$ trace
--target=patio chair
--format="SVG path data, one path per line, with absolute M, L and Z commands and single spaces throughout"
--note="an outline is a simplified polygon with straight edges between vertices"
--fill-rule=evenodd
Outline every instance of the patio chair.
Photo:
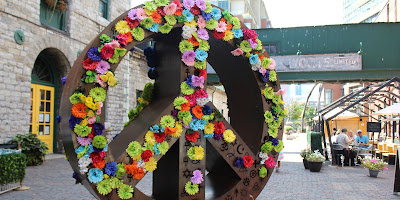
M 364 158 L 368 156 L 371 157 L 372 157 L 372 154 L 368 152 L 370 152 L 371 151 L 372 153 L 372 145 L 368 145 L 370 146 L 367 148 L 362 148 L 358 147 L 357 150 L 356 161 L 358 160 L 359 156 L 364 156 Z M 358 164 L 358 161 L 355 165 L 358 166 L 361 164 Z
M 332 144 L 333 156 L 335 156 L 336 163 L 335 164 L 339 166 L 339 164 L 340 162 L 343 168 L 344 164 L 344 161 L 343 146 L 340 144 L 334 143 Z

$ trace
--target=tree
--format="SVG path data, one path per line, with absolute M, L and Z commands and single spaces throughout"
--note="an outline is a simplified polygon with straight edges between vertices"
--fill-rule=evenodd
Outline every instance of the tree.
M 296 101 L 291 102 L 293 103 L 288 104 L 286 108 L 287 108 L 288 112 L 287 115 L 287 120 L 290 121 L 299 120 L 301 117 L 302 110 L 302 106 Z

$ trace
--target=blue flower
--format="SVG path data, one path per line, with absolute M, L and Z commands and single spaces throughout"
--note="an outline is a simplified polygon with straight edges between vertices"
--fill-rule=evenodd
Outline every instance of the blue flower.
M 159 24 L 155 23 L 154 21 L 153 24 L 151 27 L 147 28 L 149 31 L 157 33 L 158 31 L 159 33 Z
M 204 138 L 212 138 L 214 135 L 214 133 L 210 134 L 204 134 Z
M 257 54 L 251 54 L 250 58 L 249 59 L 251 65 L 255 65 L 258 61 L 259 63 L 259 58 Z
M 206 105 L 204 105 L 203 108 L 203 114 L 206 115 L 210 115 L 212 112 L 212 110 L 210 106 Z
M 195 88 L 197 87 L 193 86 L 192 81 L 192 76 L 194 75 L 190 75 L 187 79 L 186 82 L 187 86 L 188 84 L 190 88 Z
M 269 141 L 271 141 L 273 146 L 277 146 L 279 144 L 279 140 L 275 138 L 270 138 Z
M 99 61 L 103 59 L 100 56 L 100 52 L 99 52 L 97 47 L 92 47 L 94 48 L 90 48 L 87 53 L 88 57 L 93 61 Z
M 244 166 L 243 162 L 245 161 L 240 157 L 236 160 L 235 164 L 236 165 L 234 166 L 239 168 Z
M 98 183 L 103 180 L 103 173 L 100 169 L 96 168 L 91 168 L 88 173 L 88 178 L 91 183 Z
M 221 10 L 217 8 L 212 8 L 211 15 L 212 16 L 214 20 L 219 20 L 220 19 L 222 15 L 221 14 Z
M 160 133 L 163 133 L 165 131 L 165 127 L 162 127 L 160 131 Z
M 234 37 L 235 38 L 239 38 L 243 37 L 243 33 L 241 29 L 232 29 Z
M 83 118 L 78 118 L 72 115 L 71 116 L 69 120 L 69 127 L 72 129 L 74 129 L 75 125 L 81 123 L 82 119 Z
M 205 13 L 203 10 L 202 13 L 201 13 L 203 17 L 206 21 L 209 21 L 211 18 L 211 14 L 209 13 Z
M 105 169 L 106 174 L 110 176 L 115 176 L 115 175 L 117 168 L 117 163 L 114 161 L 111 162 L 106 164 Z
M 208 55 L 208 54 L 207 52 L 203 50 L 198 49 L 195 51 L 196 55 L 196 59 L 202 62 L 207 59 Z
M 103 151 L 107 152 L 108 148 L 108 144 L 107 143 L 103 149 Z
M 159 150 L 157 146 L 157 145 L 161 143 L 155 143 L 153 147 L 154 151 L 154 154 L 160 154 Z
M 89 146 L 88 144 L 87 153 L 89 154 L 94 152 L 93 146 L 91 143 Z
M 156 124 L 151 127 L 150 128 L 151 131 L 155 133 L 159 133 L 159 126 Z
M 195 119 L 191 121 L 190 124 L 189 123 L 191 129 L 195 131 L 204 130 L 206 122 L 205 120 L 199 119 Z
M 269 70 L 267 70 L 267 71 L 263 76 L 260 72 L 260 78 L 264 81 L 262 82 L 267 83 L 269 80 Z
M 67 76 L 65 76 L 61 78 L 61 81 L 63 85 L 65 84 L 67 80 Z
M 183 10 L 182 15 L 184 15 L 185 16 L 187 21 L 189 22 L 193 20 L 194 19 L 194 15 L 188 10 L 184 9 L 186 10 Z
M 75 149 L 75 153 L 78 154 L 84 151 L 85 150 L 85 146 L 80 146 L 79 148 Z

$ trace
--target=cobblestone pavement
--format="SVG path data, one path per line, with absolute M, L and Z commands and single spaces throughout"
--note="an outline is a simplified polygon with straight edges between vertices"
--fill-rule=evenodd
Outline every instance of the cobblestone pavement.
M 367 177 L 368 171 L 360 167 L 349 167 L 339 168 L 325 164 L 320 173 L 314 173 L 304 169 L 301 157 L 299 155 L 299 151 L 305 147 L 306 143 L 305 134 L 301 134 L 294 140 L 285 140 L 285 157 L 281 164 L 281 171 L 278 173 L 274 173 L 261 194 L 257 199 L 283 199 L 287 200 L 296 199 L 338 199 L 342 200 L 351 199 L 400 199 L 400 197 L 393 195 L 394 169 L 393 165 L 388 166 L 389 169 L 383 173 L 379 173 L 378 178 Z M 53 159 L 47 159 L 43 165 L 34 167 L 28 167 L 24 185 L 31 187 L 28 191 L 12 191 L 0 195 L 0 199 L 9 200 L 24 200 L 83 199 L 94 199 L 86 189 L 81 185 L 75 185 L 75 180 L 71 177 L 72 171 L 67 161 L 61 157 L 52 155 Z M 151 176 L 146 176 L 144 180 L 137 186 L 142 190 L 148 191 L 151 187 Z

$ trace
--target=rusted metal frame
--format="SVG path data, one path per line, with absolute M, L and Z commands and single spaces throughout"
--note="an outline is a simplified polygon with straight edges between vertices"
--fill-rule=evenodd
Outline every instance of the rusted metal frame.
M 324 119 L 323 117 L 323 121 L 325 121 L 325 122 L 327 129 L 328 138 L 330 145 L 331 154 L 332 160 L 332 164 L 336 163 L 336 159 L 334 155 L 333 157 L 333 145 L 331 140 L 331 136 L 329 122 L 331 120 L 327 119 L 329 120 L 325 120 Z M 327 153 L 326 155 L 326 159 L 328 160 L 330 159 L 327 159 Z
M 352 92 L 348 94 L 348 95 L 340 97 L 340 98 L 327 106 L 319 111 L 319 113 L 324 114 L 330 111 L 331 109 L 329 108 L 333 107 L 335 107 L 333 106 L 340 102 L 344 100 L 342 99 L 344 99 L 350 95 L 355 93 L 356 92 Z M 329 109 L 329 111 L 325 111 L 328 109 Z

